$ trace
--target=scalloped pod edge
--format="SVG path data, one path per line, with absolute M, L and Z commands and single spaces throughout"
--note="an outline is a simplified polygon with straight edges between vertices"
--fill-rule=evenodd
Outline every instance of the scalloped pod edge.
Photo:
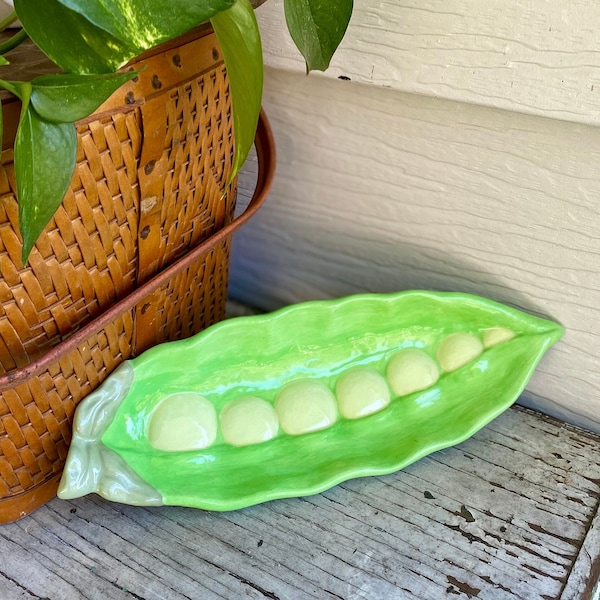
M 68 498 L 96 492 L 109 499 L 127 503 L 184 505 L 211 510 L 232 510 L 278 498 L 316 494 L 350 478 L 392 473 L 432 452 L 464 441 L 515 403 L 547 349 L 563 335 L 559 324 L 487 299 L 460 293 L 411 291 L 392 294 L 362 294 L 335 300 L 305 302 L 263 315 L 235 318 L 215 325 L 189 339 L 160 345 L 125 364 L 77 407 L 73 440 L 58 496 Z M 379 385 L 387 396 L 371 409 L 363 400 Z M 151 435 L 158 422 L 167 446 Z M 355 393 L 349 388 L 340 384 L 344 378 L 358 382 Z M 171 399 L 184 413 L 177 416 L 166 403 Z M 191 435 L 196 441 L 187 448 L 184 440 Z M 212 422 L 204 428 L 199 419 Z

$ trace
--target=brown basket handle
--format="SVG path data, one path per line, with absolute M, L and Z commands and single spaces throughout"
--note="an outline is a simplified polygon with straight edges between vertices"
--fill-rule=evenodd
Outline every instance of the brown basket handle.
M 108 310 L 91 321 L 37 359 L 23 367 L 12 370 L 0 376 L 0 393 L 23 383 L 42 372 L 136 305 L 149 295 L 214 248 L 223 241 L 253 216 L 266 198 L 270 190 L 274 176 L 276 159 L 275 148 L 272 132 L 264 111 L 261 110 L 255 141 L 258 164 L 258 176 L 255 190 L 251 200 L 245 210 L 230 223 L 204 241 L 121 300 L 116 303 Z

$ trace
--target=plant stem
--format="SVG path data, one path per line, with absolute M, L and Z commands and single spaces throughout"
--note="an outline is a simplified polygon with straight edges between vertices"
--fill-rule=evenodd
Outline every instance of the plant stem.
M 4 31 L 7 28 L 14 22 L 17 20 L 17 16 L 16 11 L 13 10 L 12 12 L 7 15 L 4 19 L 0 20 L 0 31 Z
M 0 44 L 0 56 L 8 52 L 16 47 L 28 38 L 26 31 L 22 29 L 6 41 Z

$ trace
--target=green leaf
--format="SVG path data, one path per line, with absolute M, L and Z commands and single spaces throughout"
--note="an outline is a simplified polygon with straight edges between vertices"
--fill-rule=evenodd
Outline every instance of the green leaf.
M 235 0 L 171 0 L 167 3 L 163 0 L 58 0 L 62 5 L 80 14 L 94 24 L 121 39 L 129 39 L 140 48 L 147 48 L 184 33 L 192 27 L 208 20 L 215 14 L 232 6 Z
M 107 73 L 115 70 L 145 50 L 177 36 L 206 21 L 218 12 L 227 9 L 233 4 L 232 0 L 132 0 L 15 0 L 15 7 L 24 28 L 35 43 L 55 62 L 67 72 L 80 73 Z
M 248 0 L 237 0 L 229 10 L 222 12 L 210 19 L 222 50 L 228 74 L 233 108 L 235 144 L 235 155 L 232 179 L 242 166 L 253 144 L 261 106 L 263 83 L 263 69 L 262 48 L 260 34 L 252 6 Z
M 8 60 L 3 56 L 0 56 L 0 66 L 2 66 L 10 64 Z
M 339 45 L 346 31 L 353 9 L 353 0 L 285 0 L 284 5 L 286 21 L 292 38 L 305 59 L 308 71 L 315 70 L 326 70 L 329 66 L 332 57 Z
M 27 82 L 11 82 L 0 79 L 0 88 L 5 89 L 22 100 L 23 108 L 28 103 L 31 91 L 31 85 Z M 2 140 L 3 132 L 3 114 L 0 106 L 0 140 Z M 5 64 L 9 64 L 7 60 Z
M 14 158 L 19 208 L 19 221 L 23 243 L 22 260 L 25 265 L 29 254 L 37 239 L 61 203 L 68 188 L 76 162 L 77 137 L 75 125 L 71 123 L 52 123 L 44 119 L 37 114 L 30 103 L 24 106 L 16 137 L 14 151 Z
M 57 0 L 15 0 L 15 7 L 24 28 L 30 37 L 45 54 L 65 71 L 79 73 L 105 73 L 112 72 L 136 55 L 136 48 L 95 25 L 83 16 L 65 7 Z
M 22 117 L 29 103 L 32 89 L 31 82 L 13 82 L 0 79 L 0 88 L 5 89 L 20 99 L 22 103 L 21 115 Z M 2 111 L 0 108 L 0 140 L 2 140 L 3 132 L 3 118 Z
M 48 121 L 65 123 L 72 122 L 85 118 L 93 112 L 117 89 L 126 82 L 138 75 L 138 71 L 130 71 L 122 73 L 91 75 L 82 75 L 72 74 L 40 76 L 32 80 L 32 88 L 31 102 L 38 115 Z

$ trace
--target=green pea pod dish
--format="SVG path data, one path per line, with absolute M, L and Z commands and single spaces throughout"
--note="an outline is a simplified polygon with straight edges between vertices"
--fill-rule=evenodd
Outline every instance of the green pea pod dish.
M 191 338 L 154 347 L 137 358 L 125 362 L 77 407 L 71 443 L 58 497 L 73 498 L 94 492 L 113 501 L 137 505 L 178 505 L 225 512 L 276 499 L 316 494 L 350 478 L 392 473 L 433 452 L 465 440 L 503 412 L 519 397 L 547 349 L 563 335 L 559 325 L 487 299 L 466 294 L 409 291 L 391 294 L 363 294 L 335 300 L 300 303 L 269 314 L 235 318 L 218 323 Z

